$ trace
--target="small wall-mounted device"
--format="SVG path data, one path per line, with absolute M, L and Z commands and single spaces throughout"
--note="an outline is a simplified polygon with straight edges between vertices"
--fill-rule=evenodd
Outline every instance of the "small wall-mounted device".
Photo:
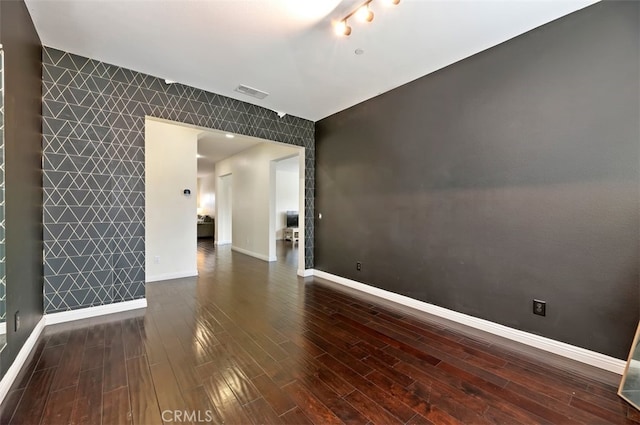
M 533 313 L 537 315 L 544 316 L 546 316 L 546 301 L 539 300 L 534 298 L 533 303 Z
M 183 193 L 186 196 L 190 196 L 191 194 L 191 193 L 190 189 L 185 189 L 184 188 Z

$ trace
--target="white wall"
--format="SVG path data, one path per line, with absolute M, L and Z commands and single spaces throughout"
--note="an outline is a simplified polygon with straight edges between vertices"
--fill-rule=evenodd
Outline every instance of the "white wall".
M 230 174 L 216 178 L 216 192 L 218 195 L 219 201 L 216 206 L 215 240 L 218 245 L 232 244 L 232 209 L 233 199 L 232 195 L 233 189 L 233 175 Z
M 283 229 L 286 228 L 286 211 L 298 211 L 299 207 L 299 171 L 280 170 L 277 165 L 276 170 L 276 201 L 275 205 L 276 217 L 276 239 L 283 239 L 284 234 Z
M 201 184 L 201 178 L 199 177 L 197 177 L 197 190 L 196 195 L 197 193 L 196 199 L 196 203 L 199 209 L 200 204 L 200 200 Z M 199 212 L 198 213 L 199 215 Z
M 275 173 L 276 165 L 272 161 L 298 154 L 301 150 L 297 148 L 273 143 L 263 143 L 217 163 L 215 173 L 217 178 L 216 183 L 220 184 L 220 176 L 232 174 L 232 248 L 237 251 L 269 261 L 274 261 L 276 257 L 275 248 Z M 220 205 L 224 201 L 219 197 L 217 204 L 217 215 L 221 210 Z
M 196 226 L 197 192 L 197 137 L 199 130 L 148 118 L 145 121 L 145 162 L 146 170 L 145 183 L 146 197 L 145 201 L 146 221 L 145 235 L 146 243 L 146 281 L 152 281 L 197 275 L 197 230 Z M 186 197 L 183 193 L 183 189 L 191 189 L 191 195 Z
M 215 191 L 216 177 L 213 168 L 210 174 L 203 175 L 202 173 L 199 179 L 199 205 L 202 215 L 208 215 L 215 218 L 215 203 L 216 195 Z

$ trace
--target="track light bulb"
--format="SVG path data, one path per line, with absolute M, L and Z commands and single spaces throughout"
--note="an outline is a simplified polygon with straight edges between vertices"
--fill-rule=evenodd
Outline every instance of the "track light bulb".
M 348 25 L 346 20 L 342 20 L 336 24 L 334 28 L 337 35 L 344 36 L 349 36 L 351 33 L 351 27 Z
M 340 21 L 333 23 L 336 34 L 340 36 L 349 36 L 351 33 L 351 27 L 347 24 L 348 19 L 354 18 L 361 22 L 372 22 L 374 18 L 374 13 L 369 6 L 374 0 L 366 0 L 356 9 L 354 9 Z M 388 6 L 399 4 L 401 0 L 376 0 Z
M 374 17 L 374 15 L 373 11 L 369 10 L 367 16 L 365 20 L 368 22 L 369 22 L 373 21 Z
M 356 18 L 361 22 L 370 22 L 372 21 L 374 17 L 374 13 L 370 9 L 367 3 L 358 9 L 355 14 Z

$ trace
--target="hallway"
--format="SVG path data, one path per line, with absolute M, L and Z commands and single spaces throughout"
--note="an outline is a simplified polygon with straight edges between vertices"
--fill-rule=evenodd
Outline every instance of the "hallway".
M 144 424 L 209 422 L 230 424 L 425 423 L 628 423 L 639 418 L 615 395 L 616 376 L 454 325 L 344 290 L 317 279 L 296 277 L 295 251 L 288 244 L 278 243 L 279 262 L 269 263 L 231 251 L 229 246 L 215 247 L 210 240 L 199 244 L 199 277 L 147 284 L 148 309 L 48 327 L 0 409 L 1 424 Z

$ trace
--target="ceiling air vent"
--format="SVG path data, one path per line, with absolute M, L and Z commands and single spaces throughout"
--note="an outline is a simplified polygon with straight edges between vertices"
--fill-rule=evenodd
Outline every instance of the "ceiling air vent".
M 244 85 L 239 85 L 235 90 L 235 91 L 258 99 L 263 99 L 267 97 L 269 93 Z

